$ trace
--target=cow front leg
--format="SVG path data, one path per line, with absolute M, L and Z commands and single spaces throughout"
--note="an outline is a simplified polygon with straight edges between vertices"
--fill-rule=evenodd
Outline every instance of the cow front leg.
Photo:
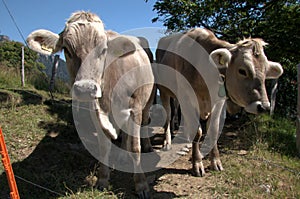
M 131 122 L 129 119 L 127 127 L 128 135 L 127 144 L 127 149 L 133 161 L 134 169 L 133 174 L 134 172 L 133 178 L 134 176 L 135 188 L 136 192 L 139 198 L 144 198 L 142 199 L 150 198 L 150 191 L 146 178 L 145 174 L 143 172 L 141 165 L 141 144 L 140 139 L 142 116 L 141 112 L 135 110 L 131 111 Z
M 210 152 L 210 160 L 211 164 L 210 165 L 210 169 L 218 171 L 220 171 L 224 170 L 221 162 L 218 148 L 217 143 L 217 139 L 218 141 L 219 136 L 217 132 L 216 132 L 211 135 L 207 135 L 205 136 L 210 136 L 213 141 L 216 142 L 213 144 L 215 144 Z M 211 124 L 211 118 L 209 118 L 207 124 Z M 208 130 L 208 127 L 207 128 Z
M 99 166 L 97 172 L 97 183 L 96 185 L 99 190 L 107 189 L 109 184 L 110 173 L 110 169 L 107 165 L 109 164 L 109 159 L 111 147 L 111 143 L 112 145 L 110 138 L 108 138 L 104 132 L 98 132 L 97 139 L 98 137 L 98 141 L 99 151 L 100 157 L 98 158 L 99 162 Z
M 217 145 L 216 143 L 210 153 L 210 159 L 211 163 L 210 168 L 217 171 L 221 171 L 224 170 L 224 169 L 221 162 L 219 152 Z
M 109 165 L 109 159 L 111 148 L 111 138 L 107 136 L 108 134 L 105 129 L 102 129 L 99 121 L 99 117 L 97 117 L 97 113 L 95 111 L 91 110 L 90 112 L 91 118 L 95 127 L 97 134 L 98 148 L 98 152 L 99 156 L 97 158 L 99 161 L 99 166 L 97 170 L 97 180 L 96 187 L 101 190 L 106 189 L 108 188 L 110 175 L 110 168 L 106 165 Z
M 198 177 L 206 175 L 205 174 L 205 172 L 203 164 L 202 159 L 203 158 L 200 152 L 200 144 L 199 144 L 202 134 L 202 130 L 200 126 L 197 131 L 196 135 L 193 141 L 192 148 L 192 171 L 193 175 Z

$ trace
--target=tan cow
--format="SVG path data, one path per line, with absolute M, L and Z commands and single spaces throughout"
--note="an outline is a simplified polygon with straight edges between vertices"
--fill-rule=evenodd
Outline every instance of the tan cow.
M 72 14 L 63 31 L 58 35 L 46 30 L 38 30 L 33 32 L 28 36 L 27 41 L 30 47 L 34 50 L 41 53 L 49 54 L 64 50 L 67 65 L 73 87 L 72 92 L 73 100 L 89 102 L 93 108 L 91 114 L 96 112 L 93 121 L 100 139 L 100 157 L 101 161 L 98 176 L 98 187 L 107 188 L 109 177 L 109 167 L 101 162 L 109 160 L 111 145 L 110 139 L 116 139 L 118 135 L 118 122 L 123 124 L 128 132 L 126 143 L 126 147 L 132 159 L 134 170 L 134 179 L 136 192 L 140 198 L 149 198 L 149 188 L 144 174 L 142 170 L 140 157 L 141 153 L 140 134 L 141 125 L 148 121 L 149 99 L 152 91 L 154 79 L 151 68 L 150 62 L 145 52 L 135 39 L 110 32 L 105 31 L 103 24 L 98 16 L 89 12 L 77 12 Z M 116 111 L 123 114 L 122 121 L 115 121 L 112 108 L 117 105 L 123 108 Z M 127 107 L 122 106 L 124 102 Z
M 201 120 L 208 120 L 210 117 L 212 104 L 208 86 L 204 80 L 203 74 L 199 74 L 197 67 L 204 67 L 203 64 L 208 63 L 209 59 L 214 61 L 225 81 L 226 94 L 229 100 L 233 102 L 237 105 L 244 108 L 247 112 L 256 114 L 270 109 L 270 104 L 266 92 L 265 83 L 265 79 L 276 79 L 283 73 L 283 69 L 279 63 L 269 61 L 265 55 L 263 48 L 266 43 L 261 39 L 244 39 L 235 44 L 232 44 L 219 39 L 209 30 L 199 28 L 195 28 L 183 33 L 179 33 L 164 37 L 160 39 L 156 52 L 157 72 L 158 79 L 162 79 L 166 78 L 161 70 L 162 66 L 168 66 L 180 73 L 189 83 L 193 89 L 196 96 L 195 100 L 200 111 L 199 115 Z M 167 121 L 165 126 L 166 138 L 165 148 L 169 149 L 171 145 L 170 124 L 170 98 L 178 98 L 175 93 L 163 85 L 157 85 L 160 91 L 160 95 L 163 105 L 167 112 Z M 199 141 L 202 134 L 201 124 L 194 139 L 192 151 L 192 155 L 193 173 L 197 176 L 201 176 L 205 173 L 199 146 Z M 210 153 L 211 167 L 216 170 L 223 170 L 216 143 Z M 178 75 L 174 75 L 172 80 L 170 76 L 168 81 L 172 81 L 179 89 L 181 83 L 177 78 Z M 192 114 L 185 112 L 182 107 L 182 115 L 185 120 L 184 123 L 189 123 L 192 121 L 187 121 L 187 115 Z M 193 106 L 195 103 L 187 99 L 184 103 Z M 182 89 L 178 91 L 178 95 L 187 92 Z M 204 53 L 194 49 L 203 49 Z M 187 57 L 179 56 L 180 53 Z M 229 109 L 233 110 L 231 105 Z M 203 54 L 207 54 L 206 58 Z M 194 66 L 190 61 L 194 62 Z M 213 124 L 218 126 L 218 123 Z

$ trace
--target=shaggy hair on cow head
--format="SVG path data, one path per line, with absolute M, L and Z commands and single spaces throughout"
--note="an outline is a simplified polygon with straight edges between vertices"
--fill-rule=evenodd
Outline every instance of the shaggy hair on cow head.
M 65 28 L 61 34 L 60 32 L 60 39 L 65 48 L 65 52 L 70 55 L 75 53 L 79 57 L 84 58 L 94 47 L 99 45 L 106 41 L 106 37 L 104 27 L 104 25 L 101 20 L 96 14 L 89 12 L 81 11 L 73 13 L 67 22 Z
M 264 45 L 265 46 L 269 44 L 265 42 L 262 39 L 258 38 L 246 38 L 248 39 L 244 39 L 236 43 L 235 47 L 234 48 L 244 47 L 249 48 L 253 48 L 253 53 L 255 56 L 259 56 L 259 55 L 263 54 Z
M 67 23 L 82 22 L 96 22 L 103 23 L 101 19 L 95 14 L 90 12 L 80 11 L 76 11 L 78 12 L 74 12 L 68 20 Z

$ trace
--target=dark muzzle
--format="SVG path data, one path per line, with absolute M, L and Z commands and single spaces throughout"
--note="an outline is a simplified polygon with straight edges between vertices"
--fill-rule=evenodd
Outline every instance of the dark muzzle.
M 269 102 L 265 103 L 263 103 L 260 101 L 256 101 L 252 103 L 245 107 L 245 110 L 250 113 L 257 114 L 264 113 L 270 111 L 270 104 Z

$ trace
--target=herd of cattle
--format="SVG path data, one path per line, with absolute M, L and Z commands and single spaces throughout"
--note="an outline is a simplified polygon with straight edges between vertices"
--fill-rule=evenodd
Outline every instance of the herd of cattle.
M 218 39 L 210 30 L 195 28 L 182 33 L 173 34 L 160 39 L 157 48 L 155 65 L 146 39 L 122 35 L 112 31 L 107 31 L 98 16 L 92 13 L 80 11 L 72 14 L 61 33 L 56 34 L 46 30 L 36 30 L 28 36 L 27 41 L 30 48 L 38 52 L 49 55 L 64 50 L 69 75 L 73 86 L 72 93 L 73 100 L 91 102 L 91 107 L 96 114 L 92 122 L 102 130 L 98 135 L 111 139 L 117 139 L 119 132 L 118 122 L 111 119 L 113 111 L 111 107 L 116 104 L 126 102 L 126 107 L 120 106 L 123 116 L 121 124 L 125 126 L 127 133 L 124 143 L 126 150 L 130 152 L 135 169 L 134 178 L 136 192 L 139 198 L 149 198 L 149 187 L 141 167 L 141 149 L 148 151 L 152 150 L 149 138 L 141 136 L 141 126 L 148 124 L 149 111 L 155 96 L 155 89 L 159 88 L 162 104 L 167 113 L 166 123 L 164 127 L 166 135 L 165 149 L 170 149 L 171 145 L 170 124 L 171 116 L 170 99 L 178 100 L 178 93 L 182 94 L 186 92 L 182 87 L 178 78 L 178 74 L 186 80 L 193 90 L 193 99 L 185 98 L 185 106 L 191 106 L 199 120 L 209 121 L 212 111 L 213 103 L 207 82 L 197 68 L 212 61 L 219 70 L 218 77 L 211 77 L 224 84 L 224 93 L 226 90 L 227 111 L 231 112 L 236 107 L 243 107 L 247 112 L 255 114 L 269 110 L 270 106 L 266 91 L 265 80 L 278 78 L 283 72 L 281 64 L 269 61 L 265 55 L 263 47 L 267 44 L 260 39 L 245 39 L 234 44 Z M 192 147 L 192 170 L 197 177 L 205 174 L 199 147 L 199 142 L 202 135 L 202 129 L 199 123 Z M 98 186 L 107 188 L 109 177 L 109 169 L 107 165 L 101 164 L 98 174 Z M 211 168 L 218 170 L 223 170 L 216 143 L 210 152 Z M 101 155 L 104 159 L 109 158 L 110 144 L 101 143 Z M 176 91 L 163 84 L 156 84 L 158 78 L 166 78 Z M 167 66 L 175 72 L 165 75 L 161 75 L 160 66 Z M 189 118 L 190 111 L 182 111 L 183 117 Z

